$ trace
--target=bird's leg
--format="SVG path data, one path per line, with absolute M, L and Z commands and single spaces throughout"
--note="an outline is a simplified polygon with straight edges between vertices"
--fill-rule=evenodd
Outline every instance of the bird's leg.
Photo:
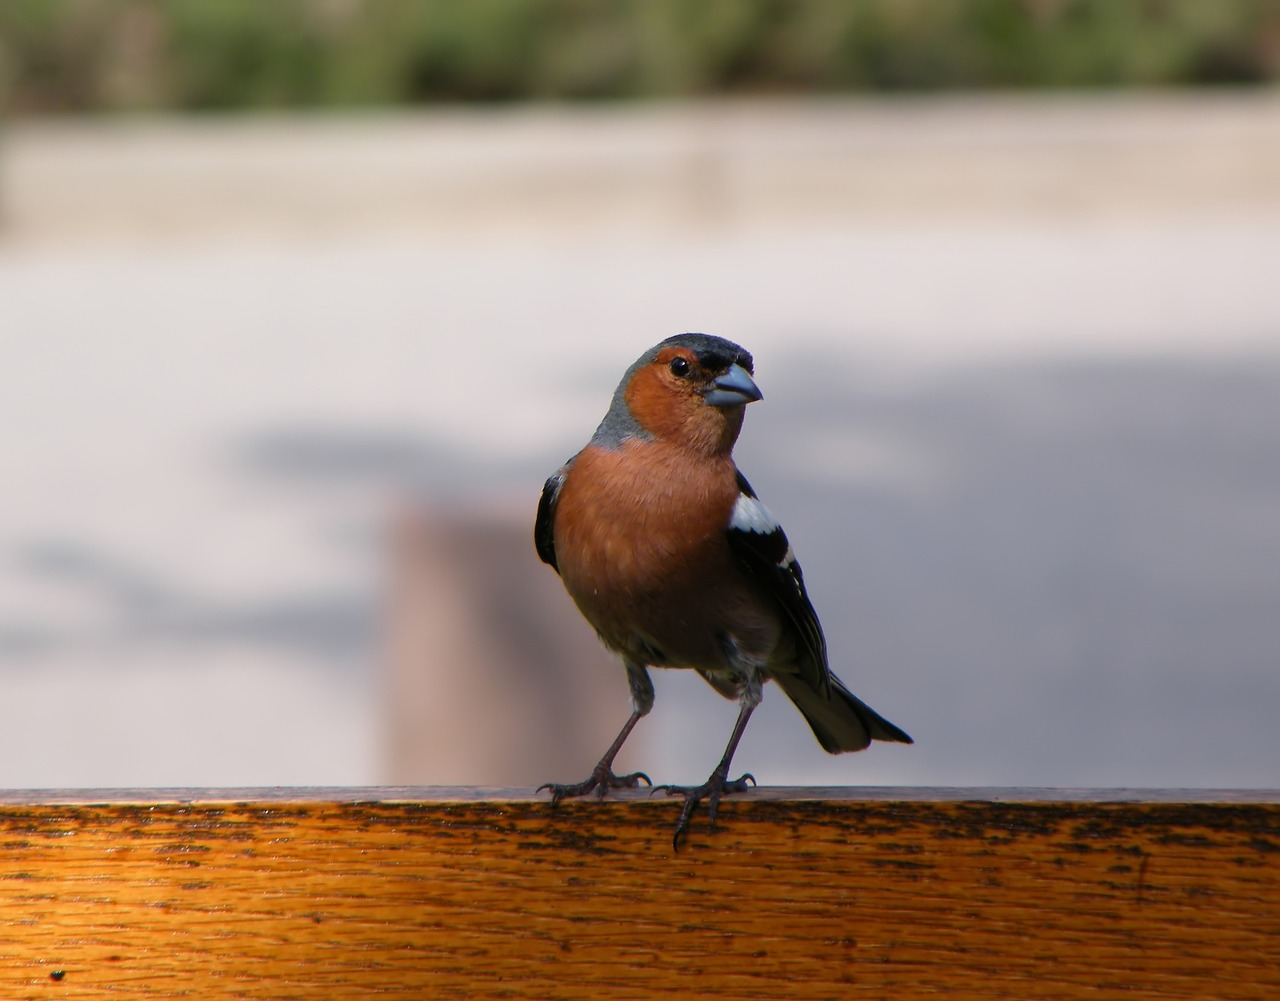
M 752 713 L 761 700 L 761 684 L 758 676 L 751 679 L 744 688 L 739 713 L 723 756 L 706 783 L 695 787 L 668 785 L 656 786 L 653 791 L 663 790 L 669 795 L 682 795 L 685 799 L 673 837 L 673 850 L 678 852 L 681 837 L 687 834 L 692 814 L 703 799 L 708 799 L 710 825 L 714 827 L 720 800 L 725 793 L 742 792 L 755 783 L 755 777 L 747 773 L 734 780 L 727 779 L 731 761 Z
M 544 783 L 536 791 L 551 790 L 551 804 L 553 808 L 563 799 L 583 796 L 594 790 L 601 799 L 610 788 L 636 788 L 642 780 L 646 785 L 653 785 L 648 776 L 641 772 L 620 776 L 611 771 L 613 762 L 631 731 L 644 714 L 637 709 L 633 712 L 616 738 L 597 764 L 588 778 L 575 784 Z
M 636 788 L 642 780 L 646 785 L 653 786 L 647 774 L 640 772 L 619 776 L 612 771 L 613 761 L 637 722 L 651 710 L 654 699 L 654 690 L 646 666 L 628 658 L 624 658 L 633 706 L 633 712 L 614 741 L 597 764 L 589 777 L 581 782 L 569 785 L 545 782 L 537 791 L 550 790 L 553 809 L 563 799 L 583 796 L 595 789 L 598 798 L 602 798 L 610 788 Z

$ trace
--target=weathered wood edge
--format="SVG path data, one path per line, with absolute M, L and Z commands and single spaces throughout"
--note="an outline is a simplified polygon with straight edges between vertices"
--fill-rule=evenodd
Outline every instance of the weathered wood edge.
M 366 786 L 274 787 L 189 787 L 0 790 L 0 806 L 237 803 L 458 803 L 547 802 L 547 796 L 529 788 L 450 786 Z M 862 802 L 1121 803 L 1280 804 L 1280 789 L 1200 789 L 1003 787 L 857 786 L 763 786 L 733 797 L 735 801 Z M 646 789 L 612 791 L 610 800 L 666 803 L 666 797 L 650 797 Z

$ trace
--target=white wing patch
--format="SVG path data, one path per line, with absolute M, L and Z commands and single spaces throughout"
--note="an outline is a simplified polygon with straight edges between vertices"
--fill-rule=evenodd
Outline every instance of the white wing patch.
M 735 530 L 763 535 L 768 535 L 780 530 L 781 526 L 777 520 L 762 502 L 745 494 L 740 494 L 732 510 L 729 527 Z

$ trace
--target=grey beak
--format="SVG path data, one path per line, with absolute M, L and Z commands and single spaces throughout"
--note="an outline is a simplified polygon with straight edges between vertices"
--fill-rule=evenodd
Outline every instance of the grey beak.
M 706 403 L 713 406 L 724 407 L 749 403 L 763 399 L 763 395 L 749 373 L 740 365 L 734 363 L 729 370 L 715 379 L 705 396 Z

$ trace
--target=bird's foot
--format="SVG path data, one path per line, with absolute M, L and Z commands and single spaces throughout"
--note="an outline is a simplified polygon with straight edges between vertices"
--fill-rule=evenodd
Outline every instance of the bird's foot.
M 586 795 L 594 790 L 597 798 L 603 798 L 610 789 L 619 788 L 637 788 L 642 781 L 645 785 L 652 786 L 650 778 L 644 772 L 636 772 L 625 775 L 618 775 L 613 772 L 610 763 L 602 761 L 588 778 L 576 784 L 543 783 L 536 791 L 550 790 L 551 796 L 551 805 L 553 809 L 564 799 L 580 797 Z
M 743 792 L 757 782 L 749 772 L 734 780 L 727 780 L 727 772 L 718 768 L 703 785 L 695 787 L 665 785 L 655 786 L 651 792 L 665 791 L 668 796 L 682 795 L 685 801 L 678 819 L 673 838 L 673 850 L 678 852 L 681 837 L 687 835 L 691 818 L 699 803 L 704 799 L 708 800 L 710 826 L 714 828 L 719 804 L 723 794 Z

